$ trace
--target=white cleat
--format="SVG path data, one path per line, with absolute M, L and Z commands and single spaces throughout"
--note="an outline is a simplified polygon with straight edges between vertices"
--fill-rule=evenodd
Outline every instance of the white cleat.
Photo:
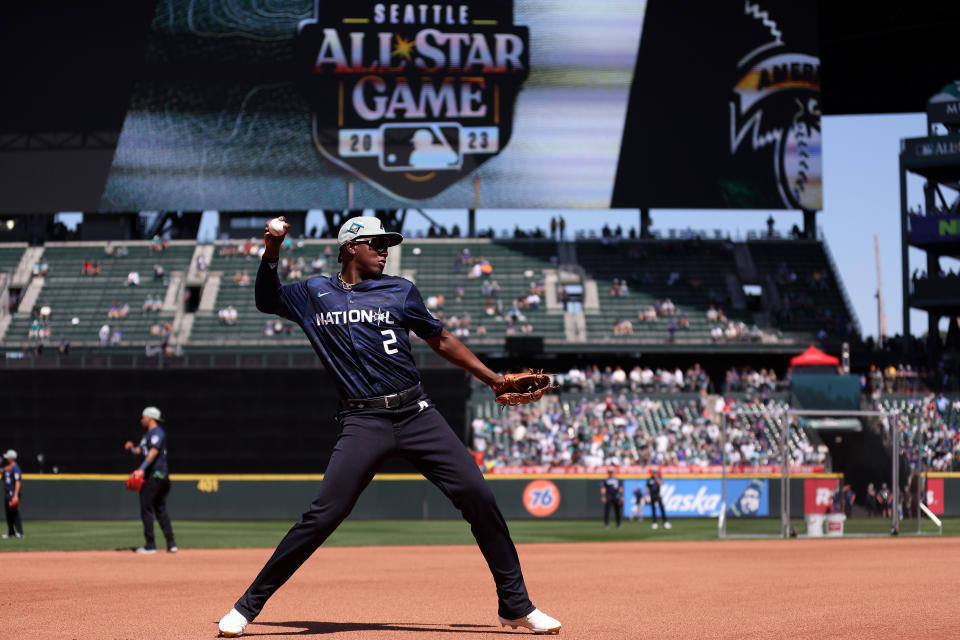
M 228 637 L 240 637 L 249 621 L 233 607 L 219 622 L 219 631 L 221 636 Z
M 652 525 L 652 529 L 657 530 L 659 526 L 657 522 L 654 522 Z
M 536 608 L 533 612 L 522 618 L 511 620 L 499 617 L 501 625 L 505 627 L 508 626 L 514 628 L 524 628 L 529 630 L 536 634 L 558 635 L 562 626 L 560 622 Z
M 155 548 L 138 547 L 135 551 L 135 553 L 143 555 L 147 555 L 156 554 L 157 552 Z
M 671 529 L 672 527 L 671 523 L 669 522 L 665 522 L 664 525 L 665 529 Z

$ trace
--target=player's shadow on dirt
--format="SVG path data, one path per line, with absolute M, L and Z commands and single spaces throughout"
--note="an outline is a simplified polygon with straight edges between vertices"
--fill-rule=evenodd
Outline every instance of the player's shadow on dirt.
M 493 625 L 439 624 L 395 623 L 379 623 L 375 622 L 355 623 L 308 621 L 288 621 L 284 622 L 273 622 L 251 623 L 244 632 L 244 636 L 252 636 L 321 635 L 346 632 L 380 631 L 413 632 L 419 633 L 428 632 L 467 634 L 514 633 L 510 630 Z M 261 625 L 267 627 L 279 627 L 296 629 L 284 632 L 269 631 L 259 632 L 254 628 Z

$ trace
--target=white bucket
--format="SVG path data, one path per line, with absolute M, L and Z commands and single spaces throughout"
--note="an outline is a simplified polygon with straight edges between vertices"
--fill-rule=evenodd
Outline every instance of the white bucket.
M 806 524 L 806 537 L 823 537 L 824 531 L 825 514 L 819 513 L 810 513 L 805 514 Z
M 836 537 L 843 536 L 844 530 L 844 523 L 846 516 L 842 513 L 832 513 L 826 515 L 826 536 L 831 537 Z

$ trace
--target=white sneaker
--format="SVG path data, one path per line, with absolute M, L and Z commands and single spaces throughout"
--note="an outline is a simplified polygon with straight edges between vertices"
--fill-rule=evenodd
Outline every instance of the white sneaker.
M 669 522 L 665 522 L 664 525 L 665 529 L 671 529 L 672 527 L 671 523 Z
M 173 547 L 169 547 L 167 550 L 168 553 L 177 553 L 178 551 L 178 547 L 176 546 L 171 546 Z
M 0 538 L 4 539 L 8 539 L 10 536 L 10 534 L 2 534 L 1 536 L 0 534 Z
M 530 630 L 535 634 L 543 634 L 554 635 L 559 634 L 562 625 L 559 621 L 542 612 L 537 608 L 533 612 L 522 618 L 511 620 L 499 617 L 502 626 L 509 626 L 516 629 L 522 627 Z
M 143 547 L 139 547 L 135 549 L 135 553 L 140 554 L 156 554 L 157 552 L 155 548 L 150 549 Z
M 652 525 L 652 529 L 657 530 L 659 526 L 657 522 L 654 522 Z
M 219 631 L 221 636 L 228 637 L 237 637 L 241 636 L 249 621 L 233 607 L 219 622 Z

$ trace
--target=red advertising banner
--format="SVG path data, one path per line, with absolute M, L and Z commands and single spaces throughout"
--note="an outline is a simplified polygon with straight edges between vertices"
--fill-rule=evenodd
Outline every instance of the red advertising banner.
M 943 515 L 945 502 L 944 497 L 944 478 L 928 478 L 926 485 L 926 497 L 925 502 L 930 511 L 937 515 Z
M 537 466 L 505 466 L 495 467 L 485 472 L 490 475 L 543 475 L 547 474 L 576 476 L 580 475 L 605 474 L 610 467 L 609 465 L 595 466 L 558 466 L 541 465 Z M 723 473 L 720 465 L 700 466 L 670 466 L 662 465 L 657 468 L 664 475 L 713 475 Z M 753 466 L 739 465 L 727 467 L 727 473 L 744 475 L 757 474 L 780 474 L 780 465 L 763 465 Z M 644 465 L 625 465 L 613 467 L 616 473 L 626 475 L 649 475 L 652 467 Z M 824 467 L 821 463 L 814 465 L 795 465 L 790 468 L 791 474 L 806 473 L 824 473 Z
M 832 503 L 832 497 L 838 486 L 838 479 L 808 479 L 804 479 L 804 514 L 823 514 L 831 511 Z

